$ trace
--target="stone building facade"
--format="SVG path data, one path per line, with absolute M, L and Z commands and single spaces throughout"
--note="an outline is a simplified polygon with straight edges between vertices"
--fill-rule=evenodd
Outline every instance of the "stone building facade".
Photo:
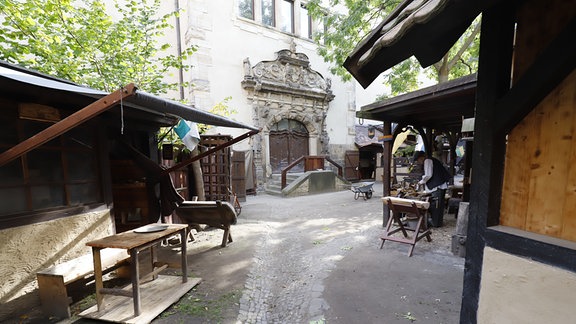
M 183 12 L 179 20 L 180 32 L 166 36 L 182 35 L 180 40 L 173 38 L 172 43 L 182 42 L 182 46 L 196 46 L 197 51 L 191 58 L 192 70 L 183 77 L 194 85 L 185 91 L 185 100 L 202 109 L 208 110 L 225 99 L 229 108 L 234 111 L 230 118 L 261 128 L 261 132 L 250 139 L 234 145 L 233 150 L 247 152 L 247 165 L 254 165 L 256 186 L 260 190 L 272 173 L 279 173 L 279 168 L 303 155 L 325 155 L 344 166 L 345 151 L 356 150 L 354 140 L 356 119 L 355 112 L 360 105 L 371 103 L 381 89 L 364 90 L 355 82 L 345 82 L 330 72 L 330 67 L 317 52 L 319 46 L 312 39 L 312 34 L 323 26 L 311 20 L 307 13 L 305 0 L 191 0 L 178 2 Z M 208 132 L 237 136 L 241 135 L 241 130 L 214 128 Z M 295 140 L 291 144 L 285 137 Z
M 252 68 L 248 57 L 244 61 L 244 79 L 241 84 L 247 92 L 248 103 L 252 105 L 253 124 L 261 129 L 260 136 L 253 142 L 254 157 L 257 178 L 263 180 L 266 175 L 279 171 L 283 166 L 299 157 L 279 152 L 271 147 L 271 136 L 275 138 L 275 133 L 283 130 L 273 130 L 274 126 L 284 123 L 289 127 L 288 121 L 300 123 L 305 130 L 308 152 L 296 151 L 309 155 L 330 155 L 329 148 L 329 136 L 326 130 L 326 119 L 329 109 L 329 104 L 334 98 L 331 88 L 331 79 L 326 79 L 319 73 L 310 67 L 308 58 L 305 54 L 296 52 L 296 45 L 292 43 L 291 49 L 278 51 L 275 61 L 261 61 Z M 286 140 L 279 139 L 280 143 L 291 141 L 289 134 Z M 298 140 L 291 142 L 296 144 Z M 277 163 L 273 162 L 285 159 Z

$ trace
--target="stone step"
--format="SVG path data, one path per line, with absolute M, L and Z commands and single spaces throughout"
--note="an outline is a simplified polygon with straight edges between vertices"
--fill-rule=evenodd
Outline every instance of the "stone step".
M 282 195 L 281 184 L 281 174 L 272 174 L 265 186 L 265 190 L 268 194 L 277 195 Z M 288 173 L 286 176 L 286 183 L 287 185 L 298 178 L 305 173 Z

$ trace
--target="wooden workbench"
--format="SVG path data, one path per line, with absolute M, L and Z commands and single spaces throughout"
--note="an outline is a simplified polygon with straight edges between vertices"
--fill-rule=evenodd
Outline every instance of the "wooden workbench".
M 88 318 L 120 323 L 148 323 L 200 282 L 199 278 L 189 280 L 187 273 L 186 224 L 151 224 L 139 228 L 85 243 L 92 247 L 94 263 L 94 272 L 97 304 L 79 315 Z M 116 248 L 125 249 L 130 253 L 131 284 L 121 289 L 105 288 L 103 286 L 100 252 L 106 248 Z M 181 235 L 181 261 L 182 277 L 159 275 L 158 273 L 168 267 L 157 262 L 157 255 L 155 249 L 161 241 L 177 233 Z M 140 275 L 139 252 L 149 248 L 152 271 L 142 276 Z

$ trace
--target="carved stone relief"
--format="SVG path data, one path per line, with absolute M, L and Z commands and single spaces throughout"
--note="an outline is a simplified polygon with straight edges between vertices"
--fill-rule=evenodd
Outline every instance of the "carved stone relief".
M 263 183 L 269 174 L 266 170 L 268 162 L 266 158 L 267 142 L 266 137 L 269 133 L 270 126 L 283 119 L 294 119 L 304 124 L 308 131 L 311 141 L 317 141 L 318 145 L 316 154 L 328 154 L 329 137 L 326 128 L 325 121 L 330 102 L 334 97 L 332 92 L 330 79 L 326 79 L 319 73 L 311 68 L 308 57 L 303 53 L 297 53 L 294 44 L 289 49 L 285 49 L 276 53 L 277 57 L 272 61 L 262 61 L 251 67 L 249 57 L 243 61 L 244 73 L 243 88 L 248 91 L 248 99 L 253 109 L 254 123 L 262 129 L 258 139 L 254 142 L 255 156 L 261 157 L 261 161 L 255 160 L 257 172 L 262 169 L 262 174 L 257 174 L 259 184 Z

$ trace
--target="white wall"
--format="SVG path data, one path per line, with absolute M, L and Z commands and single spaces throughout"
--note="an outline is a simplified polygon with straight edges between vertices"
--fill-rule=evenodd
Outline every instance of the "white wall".
M 235 1 L 225 0 L 193 0 L 188 2 L 187 16 L 191 24 L 186 33 L 186 39 L 201 47 L 193 59 L 195 65 L 191 76 L 197 85 L 209 84 L 209 92 L 195 91 L 194 96 L 195 105 L 202 109 L 208 109 L 228 96 L 233 97 L 228 106 L 238 111 L 231 118 L 253 125 L 251 105 L 246 98 L 247 92 L 240 86 L 244 76 L 242 62 L 248 57 L 252 66 L 261 61 L 275 60 L 275 52 L 284 49 L 289 49 L 291 41 L 295 39 L 297 52 L 303 52 L 310 58 L 310 67 L 332 81 L 332 88 L 335 98 L 330 104 L 326 121 L 331 144 L 352 146 L 354 141 L 353 132 L 355 121 L 355 111 L 359 104 L 371 103 L 376 96 L 382 92 L 377 84 L 368 90 L 363 90 L 355 82 L 343 83 L 339 77 L 330 74 L 329 67 L 316 52 L 316 45 L 312 41 L 279 31 L 273 28 L 263 26 L 254 21 L 237 17 Z M 213 129 L 213 133 L 229 134 L 236 136 L 244 132 L 244 130 L 225 129 Z M 235 149 L 248 149 L 248 143 L 235 146 Z
M 484 257 L 478 309 L 478 323 L 482 324 L 503 323 L 521 323 L 525 324 L 554 323 L 574 323 L 574 293 L 576 289 L 576 273 L 564 270 L 503 252 L 487 247 L 484 251 Z
M 37 289 L 36 272 L 57 264 L 91 252 L 90 248 L 85 245 L 86 242 L 113 234 L 114 230 L 110 210 L 104 210 L 67 217 L 45 222 L 0 230 L 0 292 L 0 321 L 39 304 Z

